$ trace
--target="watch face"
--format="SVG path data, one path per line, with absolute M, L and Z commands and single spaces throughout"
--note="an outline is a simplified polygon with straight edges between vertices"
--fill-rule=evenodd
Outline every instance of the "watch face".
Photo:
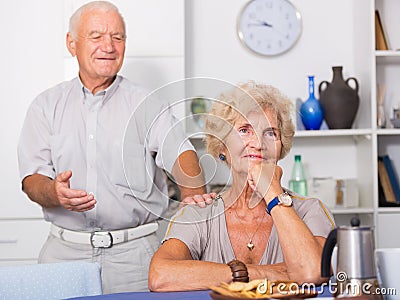
M 237 26 L 238 34 L 240 39 L 245 46 L 256 53 L 262 55 L 277 55 L 288 51 L 297 41 L 301 34 L 301 18 L 300 14 L 289 0 L 252 0 L 246 4 L 239 16 Z
M 285 193 L 279 195 L 278 197 L 281 204 L 281 205 L 286 206 L 291 206 L 293 202 L 291 197 L 290 196 L 290 195 L 285 192 Z

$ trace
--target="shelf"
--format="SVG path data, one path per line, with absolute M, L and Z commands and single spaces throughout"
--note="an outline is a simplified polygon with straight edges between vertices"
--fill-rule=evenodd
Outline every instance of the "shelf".
M 375 50 L 375 55 L 378 57 L 400 57 L 400 51 L 396 50 L 377 50 L 376 52 Z
M 334 130 L 306 130 L 296 131 L 294 137 L 295 138 L 319 137 L 344 137 L 349 136 L 347 137 L 362 136 L 369 136 L 373 133 L 371 129 L 336 129 Z M 396 134 L 400 134 L 400 129 L 380 129 L 378 133 L 385 134 L 390 134 L 394 135 Z M 203 139 L 206 135 L 203 133 L 199 133 L 187 132 L 187 136 L 191 139 Z
M 376 131 L 378 135 L 400 135 L 400 128 L 389 128 L 385 129 L 379 129 Z
M 374 209 L 372 208 L 363 208 L 357 207 L 359 208 L 332 208 L 330 209 L 333 214 L 372 214 L 374 213 Z
M 336 137 L 351 136 L 367 136 L 372 134 L 372 130 L 370 129 L 336 129 L 332 130 L 305 130 L 297 131 L 296 130 L 294 138 L 311 137 L 333 137 L 338 136 Z
M 400 213 L 400 207 L 382 207 L 378 208 L 378 213 L 389 213 L 387 214 L 394 213 Z
M 400 64 L 400 51 L 389 50 L 387 51 L 377 51 L 375 52 L 376 58 L 378 64 Z

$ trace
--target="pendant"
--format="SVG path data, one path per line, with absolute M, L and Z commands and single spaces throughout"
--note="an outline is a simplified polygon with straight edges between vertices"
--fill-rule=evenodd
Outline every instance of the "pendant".
M 251 239 L 247 245 L 247 247 L 251 252 L 253 250 L 254 246 L 253 242 L 252 241 Z

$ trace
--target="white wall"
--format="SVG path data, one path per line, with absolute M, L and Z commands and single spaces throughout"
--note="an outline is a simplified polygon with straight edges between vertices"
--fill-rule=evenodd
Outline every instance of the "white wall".
M 0 212 L 0 217 L 10 217 L 18 215 L 33 216 L 41 216 L 40 209 L 36 205 L 29 202 L 20 190 L 20 183 L 17 166 L 17 157 L 16 150 L 19 134 L 28 105 L 39 92 L 63 79 L 63 69 L 62 52 L 64 40 L 63 33 L 63 25 L 60 21 L 62 14 L 62 2 L 49 0 L 35 1 L 28 1 L 19 0 L 15 1 L 0 1 L 0 26 L 2 30 L 2 38 L 0 51 L 1 67 L 0 83 L 1 97 L 0 123 L 1 127 L 0 137 L 1 141 L 0 164 L 0 187 L 1 191 Z
M 190 0 L 186 2 L 188 13 L 186 32 L 187 43 L 186 64 L 187 76 L 208 76 L 226 80 L 235 83 L 252 79 L 274 85 L 281 89 L 291 98 L 301 97 L 304 99 L 307 95 L 307 75 L 315 75 L 317 83 L 323 80 L 330 80 L 332 76 L 331 71 L 331 65 L 343 65 L 345 77 L 354 74 L 354 42 L 357 40 L 353 31 L 353 1 L 345 0 L 330 1 L 326 0 L 291 0 L 301 13 L 303 22 L 303 30 L 300 39 L 293 49 L 284 55 L 269 58 L 257 56 L 243 47 L 239 41 L 236 31 L 236 20 L 240 11 L 247 1 L 239 0 L 204 0 L 200 1 Z

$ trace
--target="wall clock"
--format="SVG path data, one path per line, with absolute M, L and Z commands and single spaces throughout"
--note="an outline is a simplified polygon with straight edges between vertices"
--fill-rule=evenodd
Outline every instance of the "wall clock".
M 246 47 L 257 54 L 265 56 L 272 56 L 281 54 L 286 52 L 294 46 L 301 35 L 302 27 L 301 15 L 294 5 L 289 0 L 250 0 L 243 8 L 238 17 L 237 24 L 237 30 L 239 38 Z

